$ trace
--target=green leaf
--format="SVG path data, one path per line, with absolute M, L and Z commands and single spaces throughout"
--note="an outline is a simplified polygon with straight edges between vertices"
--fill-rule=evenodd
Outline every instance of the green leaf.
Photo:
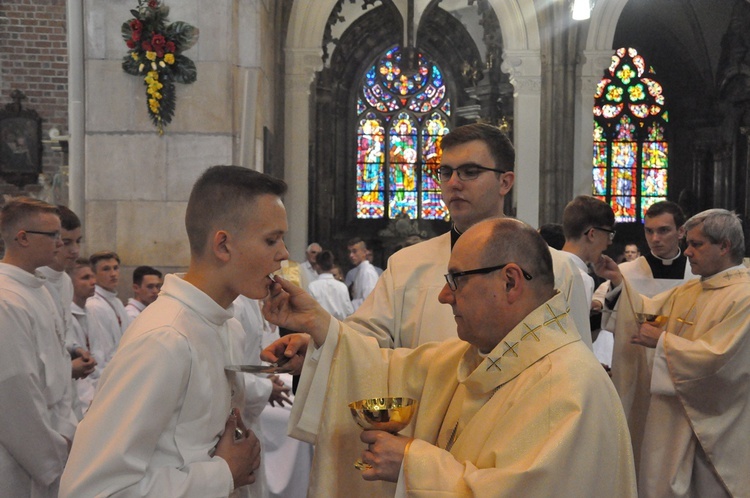
M 121 27 L 121 33 L 124 40 L 127 41 L 131 39 L 132 35 L 132 29 L 130 28 L 129 21 L 128 22 L 124 22 Z
M 177 55 L 175 58 L 175 63 L 169 67 L 171 67 L 172 76 L 177 83 L 189 84 L 195 82 L 197 78 L 197 70 L 194 62 L 190 59 L 182 55 Z
M 199 30 L 193 26 L 183 21 L 176 21 L 165 28 L 165 36 L 174 42 L 179 48 L 181 52 L 192 47 L 198 40 Z
M 130 53 L 123 58 L 122 67 L 125 72 L 131 75 L 138 76 L 140 75 L 139 68 L 140 62 L 134 60 L 130 54 Z

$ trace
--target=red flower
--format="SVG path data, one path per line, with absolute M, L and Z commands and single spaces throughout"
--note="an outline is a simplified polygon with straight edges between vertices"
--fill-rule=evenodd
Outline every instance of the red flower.
M 153 48 L 151 44 L 147 41 L 143 41 L 141 45 L 143 49 L 144 50 L 149 51 L 153 51 Z
M 154 34 L 151 41 L 152 45 L 157 49 L 159 48 L 163 49 L 164 46 L 166 42 L 166 40 L 164 36 L 160 34 Z
M 136 31 L 140 31 L 142 28 L 142 24 L 140 20 L 136 19 L 132 19 L 129 24 L 131 30 Z
M 167 52 L 169 52 L 173 53 L 176 51 L 176 47 L 174 43 L 171 41 L 167 41 L 165 47 Z
M 155 52 L 158 58 L 162 58 L 164 55 L 164 50 L 160 47 L 155 47 Z
M 138 31 L 133 31 L 131 36 L 133 41 L 136 42 L 140 41 L 142 32 L 140 30 Z
M 148 5 L 148 7 L 152 9 L 156 9 L 158 7 L 159 3 L 159 1 L 157 0 L 149 0 Z
M 131 40 L 127 40 L 126 43 L 126 44 L 129 49 L 133 49 L 137 46 L 136 45 L 135 41 Z

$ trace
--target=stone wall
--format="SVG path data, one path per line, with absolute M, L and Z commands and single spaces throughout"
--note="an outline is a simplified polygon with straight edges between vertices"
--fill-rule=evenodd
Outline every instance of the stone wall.
M 260 0 L 186 0 L 167 2 L 170 7 L 169 21 L 185 21 L 201 29 L 198 43 L 183 54 L 197 63 L 197 82 L 187 85 L 177 84 L 177 103 L 174 118 L 161 137 L 151 123 L 146 110 L 146 89 L 141 78 L 126 74 L 119 65 L 127 50 L 120 34 L 120 25 L 130 18 L 129 10 L 137 5 L 135 0 L 85 0 L 84 4 L 86 85 L 85 193 L 86 245 L 89 252 L 109 248 L 117 250 L 122 259 L 124 275 L 129 275 L 133 267 L 145 264 L 168 270 L 185 267 L 190 260 L 184 225 L 184 213 L 191 186 L 205 167 L 217 164 L 241 164 L 254 167 L 254 157 L 247 157 L 247 144 L 255 144 L 265 125 L 272 128 L 271 98 L 263 98 L 270 92 L 266 82 L 245 109 L 247 71 L 257 75 L 256 81 L 270 82 L 264 66 L 262 33 L 259 27 L 273 5 Z M 248 133 L 247 122 L 255 125 Z M 241 152 L 244 138 L 245 152 Z

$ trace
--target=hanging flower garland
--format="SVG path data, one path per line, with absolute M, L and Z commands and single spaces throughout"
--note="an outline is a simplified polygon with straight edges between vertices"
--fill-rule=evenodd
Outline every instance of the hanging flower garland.
M 180 21 L 167 24 L 169 8 L 159 0 L 138 0 L 138 8 L 130 11 L 134 18 L 122 24 L 121 33 L 129 50 L 122 63 L 123 70 L 129 74 L 142 77 L 147 88 L 149 116 L 161 135 L 166 127 L 171 121 L 175 111 L 176 101 L 175 82 L 187 84 L 194 82 L 198 76 L 194 62 L 181 53 L 192 47 L 198 40 L 199 30 L 190 24 Z

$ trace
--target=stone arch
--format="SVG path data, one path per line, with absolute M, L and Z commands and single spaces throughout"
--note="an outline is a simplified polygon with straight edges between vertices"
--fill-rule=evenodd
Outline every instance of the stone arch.
M 285 48 L 286 65 L 285 72 L 285 115 L 284 150 L 285 178 L 289 185 L 289 198 L 295 201 L 288 203 L 289 232 L 287 244 L 292 255 L 302 255 L 308 242 L 309 198 L 308 194 L 309 176 L 308 166 L 309 162 L 308 152 L 310 120 L 309 108 L 310 86 L 316 72 L 323 67 L 321 42 L 328 18 L 338 0 L 296 0 L 291 9 Z M 533 0 L 488 0 L 500 22 L 504 46 L 503 69 L 511 72 L 511 80 L 520 98 L 515 99 L 514 107 L 515 125 L 522 133 L 517 134 L 517 164 L 528 165 L 529 170 L 520 174 L 515 195 L 519 199 L 518 214 L 526 221 L 536 225 L 538 218 L 538 198 L 539 136 L 540 79 L 541 67 L 539 50 L 540 42 L 539 29 Z M 423 10 L 430 6 L 423 3 Z

